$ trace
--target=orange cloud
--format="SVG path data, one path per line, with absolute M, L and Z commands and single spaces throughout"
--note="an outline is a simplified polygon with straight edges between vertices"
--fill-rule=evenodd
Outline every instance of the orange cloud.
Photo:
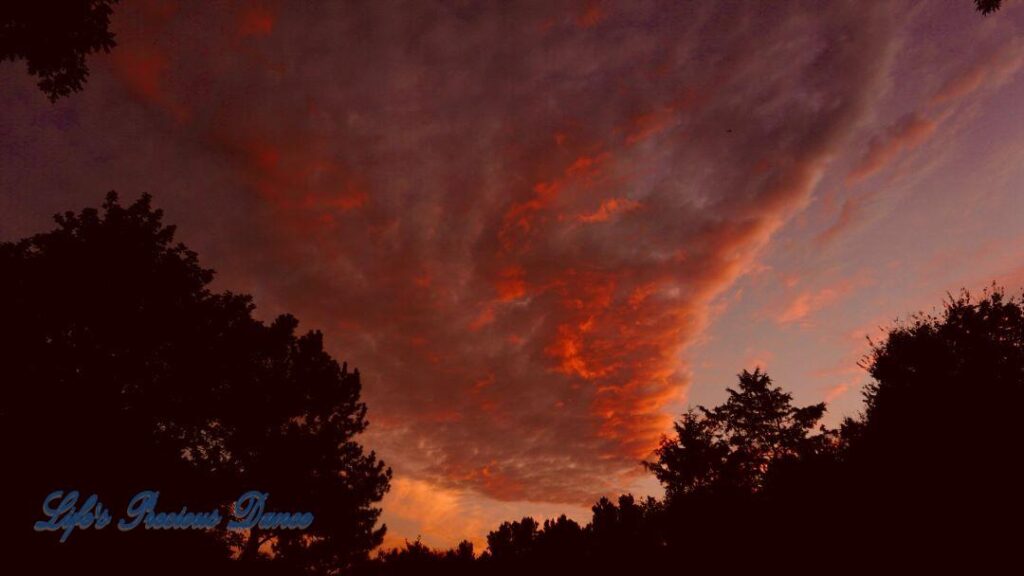
M 599 4 L 587 5 L 581 24 L 600 28 L 583 33 L 557 28 L 568 20 L 563 6 L 474 5 L 471 19 L 431 3 L 398 14 L 388 3 L 324 4 L 316 19 L 244 11 L 218 3 L 202 3 L 202 18 L 174 18 L 137 36 L 126 34 L 118 51 L 141 60 L 122 64 L 126 101 L 140 100 L 156 120 L 168 116 L 159 99 L 187 103 L 191 112 L 183 127 L 146 144 L 184 167 L 166 182 L 151 177 L 167 169 L 140 161 L 157 193 L 180 200 L 177 211 L 224 284 L 253 290 L 262 315 L 288 309 L 311 328 L 322 327 L 333 355 L 361 368 L 372 425 L 364 440 L 404 475 L 395 502 L 383 507 L 403 515 L 407 535 L 447 530 L 424 519 L 461 516 L 469 505 L 540 501 L 580 504 L 627 487 L 669 423 L 689 383 L 686 350 L 701 338 L 721 294 L 750 271 L 775 232 L 806 205 L 821 175 L 875 100 L 890 45 L 883 7 L 836 3 L 807 14 L 787 5 L 772 14 L 780 25 L 763 28 L 717 4 L 616 6 L 616 18 L 604 17 Z M 847 41 L 830 49 L 793 41 L 795 27 L 811 38 L 843 34 Z M 694 27 L 680 45 L 678 28 L 665 22 L 720 22 L 717 33 Z M 121 141 L 114 153 L 139 161 L 135 143 Z M 371 21 L 379 33 L 336 37 Z M 260 35 L 259 42 L 238 41 L 238 30 Z M 198 34 L 196 21 L 228 35 Z M 180 36 L 196 40 L 163 50 Z M 138 133 L 121 125 L 111 137 Z M 656 135 L 657 146 L 635 145 Z M 459 535 L 478 530 L 462 522 Z M 128 22 L 142 19 L 126 6 Z M 416 47 L 394 41 L 417 37 Z M 488 30 L 505 30 L 499 43 Z M 638 21 L 652 26 L 636 35 Z
M 584 223 L 592 223 L 608 221 L 614 214 L 627 212 L 635 210 L 641 206 L 641 203 L 628 199 L 611 198 L 602 202 L 598 209 L 593 212 L 576 216 L 577 220 Z
M 828 388 L 825 395 L 824 400 L 827 403 L 831 403 L 837 398 L 847 393 L 857 383 L 857 379 L 838 383 Z
M 1021 66 L 1024 55 L 1019 43 L 1011 43 L 979 60 L 960 72 L 949 77 L 934 94 L 929 103 L 933 105 L 946 104 L 959 100 L 972 93 L 985 84 L 998 84 L 1003 82 Z
M 667 129 L 672 123 L 675 118 L 676 111 L 672 108 L 661 108 L 656 111 L 636 116 L 632 120 L 632 129 L 626 137 L 626 145 L 632 145 L 647 139 Z
M 540 520 L 565 514 L 583 523 L 590 519 L 590 507 L 561 504 L 552 505 L 533 502 L 491 502 L 467 490 L 449 488 L 439 484 L 415 479 L 399 474 L 392 482 L 392 486 L 383 503 L 383 521 L 389 526 L 381 549 L 400 547 L 420 537 L 425 545 L 437 548 L 451 548 L 464 539 L 472 542 L 478 554 L 486 549 L 486 534 L 504 521 L 528 515 Z
M 878 172 L 891 162 L 901 153 L 914 150 L 929 138 L 935 132 L 937 125 L 934 121 L 913 114 L 906 117 L 889 128 L 884 134 L 872 139 L 858 164 L 849 173 L 846 178 L 847 184 L 852 184 L 864 179 Z
M 537 182 L 532 188 L 532 196 L 524 201 L 515 203 L 505 211 L 499 235 L 505 253 L 520 252 L 530 247 L 530 239 L 536 232 L 535 227 L 537 218 L 558 199 L 564 188 L 571 186 L 589 186 L 600 174 L 601 167 L 611 159 L 608 152 L 590 156 L 584 155 L 578 157 L 565 168 L 561 176 L 552 180 Z
M 497 291 L 498 297 L 501 301 L 513 301 L 526 295 L 526 284 L 524 278 L 524 272 L 522 266 L 511 265 L 502 269 L 499 277 L 495 283 L 495 287 Z
M 783 325 L 805 321 L 814 313 L 834 304 L 841 298 L 849 294 L 858 286 L 864 284 L 867 280 L 862 279 L 858 280 L 844 280 L 834 285 L 825 287 L 814 291 L 806 290 L 795 295 L 775 317 L 776 322 Z
M 866 196 L 846 198 L 841 206 L 839 213 L 834 222 L 824 230 L 816 237 L 816 241 L 824 245 L 830 244 L 857 224 L 863 218 L 863 206 Z
M 494 322 L 494 309 L 489 306 L 482 310 L 478 316 L 469 324 L 469 329 L 474 332 L 478 331 L 484 327 Z

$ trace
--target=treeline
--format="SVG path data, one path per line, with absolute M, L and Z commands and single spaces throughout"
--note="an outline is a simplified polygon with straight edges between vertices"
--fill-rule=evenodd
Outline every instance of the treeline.
M 820 426 L 825 404 L 800 407 L 762 371 L 743 372 L 723 404 L 684 413 L 646 466 L 665 487 L 665 498 L 638 500 L 629 494 L 596 502 L 590 522 L 583 526 L 565 517 L 541 522 L 529 517 L 502 524 L 487 535 L 487 550 L 475 551 L 468 541 L 449 551 L 433 550 L 418 541 L 381 553 L 360 568 L 359 573 L 376 575 L 439 574 L 621 574 L 648 568 L 735 572 L 778 570 L 800 573 L 825 570 L 903 568 L 977 571 L 1009 562 L 1019 565 L 1022 501 L 1021 490 L 1024 390 L 1024 304 L 995 287 L 977 301 L 965 292 L 949 299 L 940 315 L 920 315 L 893 327 L 883 341 L 871 344 L 862 364 L 874 381 L 864 391 L 864 411 L 833 430 Z
M 979 299 L 952 296 L 939 314 L 921 315 L 893 327 L 882 341 L 871 344 L 862 364 L 871 376 L 862 413 L 831 430 L 820 426 L 824 405 L 794 406 L 792 397 L 759 370 L 742 373 L 723 404 L 684 413 L 646 466 L 665 486 L 665 498 L 638 500 L 629 495 L 597 501 L 585 526 L 567 518 L 507 521 L 489 533 L 485 551 L 465 543 L 451 550 L 432 550 L 418 542 L 370 556 L 383 539 L 378 506 L 392 479 L 390 470 L 356 441 L 367 425 L 359 374 L 328 355 L 320 332 L 298 332 L 298 320 L 285 314 L 268 323 L 255 319 L 249 296 L 212 290 L 213 273 L 181 242 L 146 196 L 126 206 L 111 192 L 101 208 L 58 214 L 55 229 L 0 246 L 0 449 L 4 457 L 5 516 L 0 523 L 0 557 L 11 566 L 34 566 L 33 574 L 62 574 L 100 566 L 106 574 L 356 574 L 367 576 L 426 574 L 624 574 L 644 569 L 735 573 L 756 570 L 790 572 L 942 568 L 968 561 L 967 573 L 987 573 L 980 563 L 1019 564 L 1024 395 L 1024 302 L 994 287 Z M 99 494 L 109 508 L 123 511 L 129 498 L 142 489 L 156 489 L 166 510 L 219 508 L 224 516 L 241 490 L 266 490 L 279 510 L 311 511 L 317 519 L 307 531 L 156 531 L 77 530 L 64 544 L 51 532 L 33 533 L 44 497 L 55 489 Z
M 254 303 L 247 295 L 211 290 L 214 272 L 200 266 L 197 255 L 175 239 L 175 232 L 146 196 L 126 206 L 111 192 L 100 208 L 59 214 L 55 229 L 0 246 L 0 449 L 4 459 L 3 487 L 7 497 L 0 525 L 0 556 L 9 566 L 34 566 L 33 574 L 61 574 L 98 567 L 106 574 L 270 574 L 331 573 L 360 561 L 383 540 L 378 503 L 388 488 L 392 471 L 356 441 L 368 425 L 359 372 L 331 358 L 318 331 L 299 331 L 297 318 L 284 314 L 267 323 L 253 317 Z M 46 496 L 55 490 L 80 492 L 82 501 L 95 493 L 107 509 L 120 514 L 139 490 L 159 491 L 159 511 L 218 511 L 227 519 L 233 500 L 250 489 L 269 493 L 268 511 L 310 512 L 316 519 L 307 530 L 228 532 L 223 525 L 209 530 L 94 529 L 87 522 L 63 543 L 54 532 L 34 532 Z

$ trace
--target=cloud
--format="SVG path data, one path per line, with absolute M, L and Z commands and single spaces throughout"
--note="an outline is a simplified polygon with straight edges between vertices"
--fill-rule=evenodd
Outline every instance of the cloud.
M 714 300 L 748 271 L 776 231 L 806 206 L 821 175 L 875 100 L 892 50 L 891 20 L 880 5 L 841 1 L 804 12 L 797 3 L 751 16 L 717 3 L 599 5 L 597 14 L 577 3 L 463 4 L 313 3 L 297 9 L 249 13 L 221 3 L 205 3 L 172 13 L 159 23 L 127 3 L 117 21 L 123 63 L 100 60 L 81 108 L 81 127 L 53 137 L 51 150 L 89 149 L 96 161 L 75 180 L 98 194 L 116 184 L 127 194 L 150 189 L 181 225 L 182 239 L 197 247 L 224 287 L 254 292 L 261 313 L 291 310 L 310 328 L 323 328 L 334 355 L 361 368 L 372 425 L 365 441 L 394 466 L 402 484 L 388 506 L 447 516 L 460 498 L 583 504 L 632 484 L 690 382 L 683 352 L 701 336 Z M 796 321 L 830 301 L 819 292 L 783 315 Z
M 576 216 L 576 220 L 585 223 L 605 222 L 609 220 L 613 215 L 638 209 L 643 205 L 638 202 L 628 199 L 611 198 L 603 201 L 597 209 L 590 213 L 586 213 Z
M 478 553 L 487 547 L 485 535 L 505 521 L 518 519 L 527 515 L 541 521 L 565 514 L 581 523 L 589 522 L 591 516 L 589 508 L 525 502 L 512 502 L 497 504 L 482 498 L 467 490 L 444 488 L 419 480 L 408 478 L 395 478 L 386 501 L 386 513 L 390 528 L 382 545 L 384 549 L 404 546 L 406 541 L 412 541 L 421 537 L 424 543 L 433 547 L 449 547 L 464 539 L 471 541 Z
M 780 324 L 789 324 L 804 320 L 812 313 L 817 311 L 834 302 L 841 296 L 840 292 L 833 288 L 825 288 L 815 292 L 804 291 L 798 294 L 793 298 L 776 317 L 776 321 Z
M 1011 77 L 1021 66 L 1024 56 L 1024 51 L 1018 39 L 1014 38 L 996 49 L 989 51 L 965 68 L 950 75 L 933 95 L 930 100 L 930 105 L 951 105 L 982 87 L 1001 84 Z
M 846 179 L 847 184 L 852 184 L 864 179 L 880 171 L 897 157 L 901 153 L 914 150 L 932 136 L 937 126 L 937 122 L 915 114 L 909 114 L 891 126 L 882 134 L 872 139 L 857 165 L 851 170 Z
M 581 28 L 592 28 L 596 26 L 606 19 L 607 15 L 603 9 L 601 0 L 588 0 L 583 3 L 582 8 L 577 17 L 577 25 Z
M 1012 38 L 993 48 L 984 50 L 982 56 L 975 59 L 968 65 L 950 73 L 921 108 L 932 112 L 913 111 L 905 115 L 882 132 L 871 138 L 860 160 L 847 174 L 846 181 L 848 185 L 854 184 L 881 171 L 901 154 L 912 151 L 930 139 L 942 121 L 949 116 L 951 108 L 963 99 L 983 87 L 1001 85 L 1014 75 L 1024 61 L 1024 49 L 1018 39 Z
M 1016 37 L 990 33 L 988 38 L 975 38 L 971 41 L 979 43 L 981 56 L 970 56 L 962 62 L 952 61 L 940 67 L 938 88 L 925 93 L 926 98 L 917 103 L 913 110 L 877 133 L 869 139 L 859 159 L 845 177 L 845 185 L 851 186 L 882 171 L 902 155 L 911 152 L 927 142 L 944 122 L 953 115 L 953 110 L 961 101 L 982 89 L 1000 86 L 1012 78 L 1024 61 L 1024 48 Z M 833 243 L 865 218 L 867 205 L 885 189 L 879 187 L 861 192 L 844 200 L 835 221 L 816 237 L 816 241 L 827 244 Z
M 824 402 L 830 403 L 841 396 L 845 395 L 851 388 L 857 384 L 857 379 L 839 383 L 830 387 L 825 394 Z
M 864 212 L 864 204 L 872 195 L 867 195 L 857 196 L 845 199 L 842 204 L 835 220 L 824 230 L 816 236 L 816 241 L 823 245 L 831 244 L 838 238 L 855 226 L 862 220 Z
M 769 350 L 752 350 L 748 349 L 743 359 L 742 367 L 751 369 L 758 368 L 764 370 L 768 369 L 775 360 L 775 354 Z
M 253 6 L 246 6 L 239 15 L 237 19 L 238 33 L 240 37 L 253 36 L 263 36 L 271 34 L 273 31 L 275 16 L 273 12 L 266 7 L 255 5 Z
M 814 290 L 803 290 L 792 296 L 775 316 L 777 324 L 783 325 L 806 322 L 813 314 L 827 307 L 834 305 L 841 299 L 871 282 L 866 276 L 860 275 L 850 278 L 846 278 L 827 286 Z

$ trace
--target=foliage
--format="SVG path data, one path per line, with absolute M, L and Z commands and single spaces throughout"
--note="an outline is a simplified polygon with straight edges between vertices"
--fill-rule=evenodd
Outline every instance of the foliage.
M 277 566 L 295 565 L 322 572 L 357 561 L 382 540 L 384 528 L 374 528 L 381 510 L 373 507 L 388 488 L 390 473 L 372 452 L 366 455 L 354 438 L 367 428 L 358 372 L 339 365 L 324 349 L 320 332 L 296 333 L 298 320 L 285 314 L 267 325 L 253 317 L 254 306 L 248 296 L 210 290 L 214 272 L 199 266 L 196 254 L 174 241 L 175 227 L 163 225 L 161 211 L 152 209 L 148 195 L 125 207 L 110 193 L 101 212 L 93 209 L 57 216 L 58 229 L 15 243 L 0 243 L 0 359 L 6 382 L 0 408 L 0 437 L 21 505 L 18 527 L 32 525 L 44 496 L 56 488 L 97 494 L 110 509 L 124 510 L 127 498 L 143 489 L 160 490 L 161 509 L 222 507 L 250 489 L 268 492 L 272 509 L 313 512 L 316 520 L 308 531 L 263 533 L 256 529 L 242 538 L 222 533 L 145 534 L 141 531 L 116 535 L 75 533 L 67 544 L 54 548 L 50 538 L 31 539 L 56 561 L 88 550 L 99 555 L 102 545 L 139 540 L 126 559 L 121 547 L 112 561 L 128 562 L 147 556 L 166 559 L 166 571 L 184 559 L 171 553 L 174 546 L 207 550 L 212 558 L 226 558 L 233 547 L 244 561 L 261 562 L 260 545 L 272 548 Z M 22 541 L 22 534 L 4 535 Z
M 29 74 L 39 77 L 38 87 L 53 101 L 81 90 L 90 72 L 86 64 L 86 56 L 95 52 L 109 52 L 116 44 L 113 33 L 108 29 L 116 0 L 50 0 L 16 1 L 0 2 L 0 61 L 25 59 Z
M 966 560 L 973 572 L 984 572 L 984 561 L 1005 561 L 1017 545 L 1014 526 L 1024 512 L 1024 498 L 1018 486 L 1024 382 L 1024 302 L 995 287 L 976 299 L 966 292 L 950 298 L 940 313 L 918 315 L 892 326 L 883 341 L 872 342 L 862 365 L 874 381 L 865 389 L 865 411 L 833 431 L 819 425 L 825 405 L 794 406 L 793 398 L 759 369 L 742 372 L 722 405 L 685 412 L 645 466 L 665 485 L 665 499 L 600 498 L 585 525 L 565 516 L 540 522 L 530 516 L 497 526 L 480 555 L 469 541 L 447 551 L 433 550 L 418 540 L 369 558 L 368 552 L 382 542 L 377 504 L 387 489 L 391 472 L 355 441 L 367 425 L 358 374 L 328 356 L 320 332 L 298 333 L 298 320 L 286 314 L 267 324 L 256 319 L 250 297 L 211 290 L 213 272 L 202 267 L 145 197 L 126 207 L 111 193 L 101 209 L 60 215 L 55 230 L 0 247 L 0 362 L 5 375 L 0 405 L 0 446 L 9 465 L 5 480 L 16 497 L 1 536 L 17 554 L 45 559 L 58 570 L 101 561 L 112 573 L 134 573 L 142 562 L 150 573 L 177 573 L 201 563 L 211 572 L 257 574 L 352 573 L 365 575 L 619 573 L 679 567 L 728 573 L 762 569 L 808 572 L 842 557 L 851 569 L 893 565 L 935 570 Z M 126 498 L 143 488 L 157 488 L 165 508 L 216 506 L 227 512 L 228 500 L 253 487 L 268 492 L 277 509 L 314 511 L 314 527 L 306 533 L 125 533 L 117 536 L 80 530 L 65 545 L 18 530 L 38 517 L 38 504 L 51 489 L 72 489 L 102 494 L 108 507 L 123 510 Z
M 799 408 L 792 406 L 792 395 L 773 385 L 770 377 L 758 368 L 753 372 L 743 371 L 739 376 L 739 390 L 728 388 L 728 401 L 710 410 L 702 406 L 686 413 L 675 425 L 675 438 L 664 438 L 656 451 L 657 461 L 644 463 L 663 484 L 668 498 L 704 491 L 756 491 L 761 488 L 772 465 L 781 460 L 800 457 L 817 449 L 823 438 L 809 434 L 824 414 L 825 406 L 820 404 Z
M 987 15 L 996 11 L 999 10 L 1002 4 L 1002 0 L 974 0 L 976 10 L 984 15 Z
M 894 324 L 883 341 L 872 344 L 863 364 L 875 381 L 865 390 L 865 413 L 845 421 L 839 430 L 815 429 L 825 410 L 822 404 L 800 407 L 761 370 L 740 373 L 738 386 L 719 407 L 690 410 L 676 423 L 674 437 L 664 439 L 648 467 L 666 487 L 666 499 L 638 501 L 626 494 L 616 503 L 602 497 L 594 506 L 592 519 L 584 527 L 564 518 L 539 524 L 532 517 L 502 524 L 488 536 L 488 550 L 462 569 L 462 574 L 619 574 L 633 571 L 686 569 L 730 573 L 776 570 L 801 573 L 840 563 L 847 569 L 875 570 L 880 566 L 942 571 L 958 567 L 971 572 L 988 572 L 1013 559 L 1017 535 L 1014 527 L 1024 511 L 1024 499 L 1018 485 L 1022 406 L 1024 402 L 1024 302 L 993 288 L 976 302 L 967 292 L 949 300 L 940 315 L 918 315 L 909 322 Z M 439 562 L 404 571 L 395 560 L 421 551 L 395 551 L 360 569 L 376 574 L 445 574 L 444 552 L 432 552 Z

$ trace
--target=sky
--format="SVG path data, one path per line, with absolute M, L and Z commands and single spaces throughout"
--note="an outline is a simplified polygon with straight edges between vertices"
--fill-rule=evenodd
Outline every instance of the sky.
M 306 329 L 321 329 L 333 356 L 360 368 L 371 425 L 361 441 L 395 469 L 391 491 L 382 503 L 389 546 L 419 537 L 430 546 L 451 546 L 465 537 L 478 543 L 503 520 L 566 514 L 584 522 L 599 496 L 660 494 L 656 482 L 640 465 L 686 407 L 720 403 L 741 369 L 763 368 L 801 404 L 827 401 L 829 426 L 858 413 L 867 376 L 856 363 L 893 320 L 939 307 L 948 293 L 1000 284 L 1015 292 L 1024 284 L 1024 75 L 1024 3 L 1011 1 L 985 18 L 967 0 L 790 2 L 547 1 L 527 2 L 200 2 L 137 0 L 118 5 L 113 24 L 119 46 L 89 59 L 91 75 L 84 91 L 51 105 L 19 63 L 0 63 L 0 241 L 50 229 L 53 214 L 97 205 L 112 188 L 127 202 L 148 191 L 204 265 L 217 270 L 216 288 L 252 293 L 261 319 L 294 312 Z

